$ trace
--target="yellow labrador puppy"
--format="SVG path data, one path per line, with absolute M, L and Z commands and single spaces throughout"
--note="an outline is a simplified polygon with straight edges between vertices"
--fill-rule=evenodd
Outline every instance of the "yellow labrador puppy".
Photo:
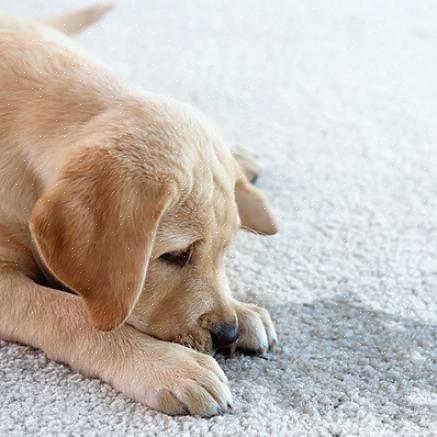
M 51 21 L 53 28 L 1 15 L 0 26 L 0 337 L 42 349 L 50 357 L 86 375 L 100 378 L 127 395 L 166 414 L 214 415 L 231 409 L 231 395 L 226 377 L 209 352 L 228 346 L 264 353 L 276 344 L 276 335 L 269 314 L 263 309 L 232 299 L 222 259 L 239 226 L 266 235 L 277 231 L 265 197 L 247 181 L 254 175 L 253 162 L 242 151 L 232 155 L 214 125 L 192 107 L 168 98 L 135 90 L 80 53 L 56 28 L 72 34 L 104 13 L 105 7 L 94 7 Z

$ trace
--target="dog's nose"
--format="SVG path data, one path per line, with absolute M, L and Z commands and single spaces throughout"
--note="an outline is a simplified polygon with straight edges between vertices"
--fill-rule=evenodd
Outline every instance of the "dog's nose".
M 237 323 L 218 323 L 214 328 L 210 330 L 214 348 L 222 348 L 228 346 L 237 341 L 239 337 L 240 333 L 239 327 Z

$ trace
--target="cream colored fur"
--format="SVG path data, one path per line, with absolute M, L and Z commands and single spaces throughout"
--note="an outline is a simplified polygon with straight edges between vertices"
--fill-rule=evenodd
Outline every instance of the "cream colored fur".
M 254 161 L 244 152 L 232 155 L 215 126 L 194 108 L 168 98 L 136 90 L 84 55 L 67 37 L 46 26 L 0 15 L 0 313 L 0 337 L 41 348 L 50 358 L 66 363 L 83 374 L 101 378 L 132 398 L 170 414 L 211 415 L 230 410 L 231 398 L 227 379 L 213 358 L 205 354 L 213 351 L 211 332 L 223 323 L 238 323 L 241 335 L 233 347 L 264 353 L 276 344 L 276 334 L 267 311 L 232 299 L 224 268 L 223 254 L 240 226 L 261 234 L 271 234 L 277 231 L 265 197 L 247 181 L 257 173 Z M 107 9 L 96 7 L 49 21 L 57 28 L 72 34 L 99 17 Z

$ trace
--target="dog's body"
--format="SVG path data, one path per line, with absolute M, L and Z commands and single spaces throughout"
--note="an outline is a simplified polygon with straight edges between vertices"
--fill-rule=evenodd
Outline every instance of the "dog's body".
M 133 90 L 95 62 L 82 55 L 66 37 L 43 25 L 0 17 L 0 338 L 39 347 L 49 356 L 85 374 L 101 378 L 129 396 L 152 407 L 170 414 L 212 415 L 229 409 L 231 397 L 225 376 L 209 353 L 216 347 L 228 346 L 264 352 L 276 344 L 276 334 L 266 310 L 236 301 L 230 295 L 223 264 L 223 252 L 240 225 L 265 235 L 276 231 L 264 197 L 247 182 L 253 168 L 245 155 L 231 155 L 214 126 L 193 108 L 170 99 Z M 53 22 L 54 26 L 72 32 L 97 18 L 104 10 L 93 8 Z

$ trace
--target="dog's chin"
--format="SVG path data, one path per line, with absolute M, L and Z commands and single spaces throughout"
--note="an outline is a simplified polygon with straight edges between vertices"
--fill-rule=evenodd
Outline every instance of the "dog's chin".
M 234 356 L 237 349 L 237 344 L 235 343 L 229 346 L 218 348 L 213 346 L 211 339 L 210 338 L 208 342 L 196 341 L 190 336 L 185 336 L 181 335 L 176 337 L 176 339 L 170 341 L 174 342 L 182 345 L 189 348 L 196 350 L 202 353 L 210 355 L 214 357 L 219 356 L 229 358 Z M 246 352 L 249 353 L 249 351 Z
M 200 336 L 196 336 L 190 333 L 186 334 L 178 334 L 172 338 L 166 340 L 175 342 L 184 346 L 188 348 L 193 349 L 206 354 L 212 355 L 216 352 L 212 344 L 212 340 L 210 334 L 208 333 L 204 335 Z
M 210 355 L 214 355 L 217 351 L 213 346 L 210 333 L 205 330 L 201 329 L 201 331 L 197 330 L 191 330 L 187 329 L 184 334 L 183 332 L 173 333 L 163 332 L 164 330 L 157 328 L 152 328 L 144 326 L 144 324 L 137 319 L 133 317 L 127 323 L 143 333 L 151 336 L 163 341 L 167 341 L 179 344 L 188 348 Z

